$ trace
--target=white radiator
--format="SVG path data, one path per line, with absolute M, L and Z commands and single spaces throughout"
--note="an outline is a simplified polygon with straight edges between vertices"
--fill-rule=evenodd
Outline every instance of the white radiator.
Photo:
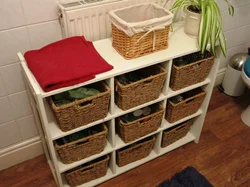
M 83 3 L 81 4 L 82 1 L 76 2 L 72 4 L 66 4 L 62 5 L 62 4 L 59 5 L 61 14 L 61 18 L 60 20 L 64 37 L 79 36 L 83 35 L 87 40 L 92 41 L 98 40 L 106 38 L 111 37 L 111 26 L 108 15 L 108 11 L 128 6 L 132 6 L 130 5 L 152 2 L 154 2 L 162 6 L 164 5 L 167 0 L 105 0 L 101 1 L 106 3 L 93 6 L 87 6 Z M 166 7 L 169 8 L 173 0 L 170 0 Z

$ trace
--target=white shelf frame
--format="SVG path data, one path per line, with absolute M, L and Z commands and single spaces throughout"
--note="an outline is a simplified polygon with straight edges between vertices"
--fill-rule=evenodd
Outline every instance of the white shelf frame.
M 169 48 L 146 56 L 131 60 L 125 60 L 112 48 L 111 39 L 106 39 L 94 42 L 94 45 L 97 50 L 107 62 L 114 66 L 114 69 L 108 72 L 97 75 L 96 78 L 84 83 L 48 92 L 43 92 L 33 75 L 27 66 L 26 62 L 22 54 L 18 53 L 22 68 L 25 82 L 39 132 L 44 150 L 49 164 L 58 186 L 68 186 L 65 181 L 63 173 L 68 170 L 107 154 L 111 155 L 108 172 L 104 177 L 91 181 L 79 186 L 84 187 L 94 186 L 112 178 L 138 166 L 162 155 L 175 149 L 192 141 L 198 143 L 206 114 L 213 87 L 218 69 L 220 59 L 220 55 L 216 58 L 210 73 L 208 77 L 202 82 L 177 91 L 174 91 L 169 88 L 170 77 L 172 64 L 172 60 L 178 57 L 198 51 L 197 40 L 189 37 L 184 34 L 183 27 L 177 24 L 173 30 L 177 30 L 169 36 Z M 203 102 L 200 108 L 196 113 L 178 121 L 172 124 L 163 119 L 159 129 L 152 133 L 129 143 L 124 143 L 115 132 L 115 118 L 143 107 L 156 103 L 161 103 L 165 107 L 169 98 L 193 89 L 199 87 L 204 87 L 207 93 Z M 108 116 L 103 119 L 75 129 L 67 132 L 64 132 L 59 129 L 53 114 L 47 102 L 48 97 L 56 94 L 102 80 L 104 80 L 111 89 L 111 96 Z M 167 75 L 162 93 L 157 99 L 125 111 L 121 110 L 115 105 L 114 98 L 114 77 L 118 75 L 156 64 L 161 64 L 167 71 Z M 109 130 L 106 147 L 102 153 L 94 155 L 90 157 L 71 164 L 63 164 L 57 154 L 53 144 L 54 140 L 104 122 L 108 124 Z M 143 159 L 123 167 L 116 166 L 116 150 L 153 135 L 157 138 L 153 150 L 149 156 Z M 189 133 L 183 138 L 165 148 L 161 148 L 162 132 L 167 129 L 194 117 L 197 117 Z M 219 55 L 220 50 L 217 48 Z

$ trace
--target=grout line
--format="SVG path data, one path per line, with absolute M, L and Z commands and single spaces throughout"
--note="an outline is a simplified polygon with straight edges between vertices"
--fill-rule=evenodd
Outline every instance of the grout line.
M 2 32 L 10 31 L 8 30 L 13 30 L 17 29 L 22 28 L 33 26 L 40 24 L 51 22 L 58 20 L 59 19 L 51 19 L 53 20 L 48 20 L 34 23 L 30 24 L 23 25 L 21 26 L 13 27 L 6 29 L 0 30 L 0 34 Z
M 224 33 L 235 30 L 241 28 L 245 27 L 250 26 L 250 23 L 247 24 L 242 26 L 241 26 L 231 29 L 224 31 Z M 250 41 L 250 40 L 249 39 L 249 41 Z

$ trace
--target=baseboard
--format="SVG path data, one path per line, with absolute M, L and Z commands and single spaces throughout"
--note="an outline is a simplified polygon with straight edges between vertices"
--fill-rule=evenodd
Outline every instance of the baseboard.
M 31 159 L 44 153 L 41 142 L 39 137 L 36 137 L 32 139 L 9 147 L 0 151 L 0 171 L 2 170 L 18 164 L 27 160 Z
M 226 68 L 222 68 L 220 69 L 219 69 L 217 74 L 214 86 L 215 87 L 221 84 L 223 80 L 226 70 Z

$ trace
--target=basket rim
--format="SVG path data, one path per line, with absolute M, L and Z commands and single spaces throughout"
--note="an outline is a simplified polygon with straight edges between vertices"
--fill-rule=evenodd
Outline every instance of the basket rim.
M 117 153 L 120 154 L 125 151 L 132 150 L 130 149 L 135 149 L 136 148 L 144 145 L 155 141 L 156 140 L 155 136 L 152 136 L 152 139 L 150 139 L 144 142 L 143 142 L 140 143 L 136 142 L 139 143 L 134 146 L 132 146 L 126 149 L 121 150 L 117 150 Z
M 128 126 L 134 123 L 136 123 L 147 118 L 157 115 L 163 112 L 164 112 L 163 106 L 160 104 L 156 104 L 158 105 L 160 110 L 155 112 L 156 113 L 153 113 L 147 116 L 143 117 L 131 122 L 127 123 L 123 122 L 120 118 L 119 116 L 119 124 L 123 126 Z
M 191 119 L 186 121 L 181 125 L 178 127 L 188 126 L 189 128 L 193 125 L 195 118 Z M 167 130 L 169 129 L 164 130 L 163 133 L 165 135 L 173 132 L 177 130 L 175 128 L 169 131 Z M 177 128 L 178 125 L 179 124 L 175 125 Z M 187 124 L 187 123 L 191 123 L 192 124 Z
M 65 109 L 70 107 L 75 106 L 79 104 L 84 103 L 84 102 L 92 100 L 96 98 L 107 94 L 107 93 L 111 93 L 111 89 L 110 89 L 103 81 L 99 83 L 101 84 L 105 87 L 106 91 L 100 93 L 93 96 L 88 97 L 83 99 L 77 100 L 70 103 L 59 106 L 56 106 L 52 98 L 53 97 L 49 97 L 49 101 L 51 106 L 52 106 L 53 110 L 57 111 L 58 110 Z
M 168 103 L 175 107 L 188 101 L 201 96 L 206 95 L 206 91 L 202 88 L 201 87 L 202 91 L 202 92 L 193 96 L 186 99 L 180 102 L 176 103 L 174 103 L 170 100 L 168 100 Z
M 158 5 L 158 4 L 152 2 L 150 3 L 143 3 L 135 5 L 133 5 L 117 9 L 113 10 L 110 11 L 109 14 L 110 19 L 113 24 L 114 20 L 115 22 L 119 22 L 123 24 L 124 26 L 129 27 L 133 27 L 138 25 L 139 22 L 142 25 L 146 23 L 148 23 L 149 20 L 153 21 L 158 20 L 158 22 L 161 21 L 165 21 L 166 19 L 167 18 L 171 20 L 171 23 L 174 16 L 172 12 L 168 10 L 163 7 Z M 135 7 L 146 6 L 150 6 L 150 5 L 154 7 L 156 9 L 160 9 L 164 11 L 167 15 L 163 16 L 159 18 L 155 18 L 149 19 L 145 21 L 132 22 L 128 22 L 123 19 L 119 17 L 118 17 L 116 13 L 120 11 L 127 10 Z M 170 22 L 169 26 L 171 24 Z M 167 24 L 166 26 L 168 26 Z
M 126 85 L 121 84 L 117 79 L 115 76 L 115 83 L 122 89 L 135 85 L 139 83 L 145 82 L 146 81 L 157 77 L 162 75 L 166 75 L 167 74 L 167 70 L 165 70 L 162 66 L 158 65 L 154 67 L 157 67 L 161 70 L 163 71 L 155 75 L 152 75 L 148 77 L 137 81 Z M 150 67 L 149 65 L 148 67 Z M 145 68 L 147 68 L 146 66 Z
M 186 68 L 192 66 L 201 62 L 205 60 L 214 60 L 214 56 L 210 56 L 212 57 L 205 58 L 198 61 L 193 62 L 189 64 L 182 66 L 176 66 L 173 62 L 173 67 L 178 70 Z
M 57 150 L 60 149 L 61 149 L 68 146 L 78 143 L 82 141 L 92 139 L 97 136 L 104 134 L 107 134 L 108 132 L 108 130 L 105 124 L 104 123 L 100 124 L 104 129 L 104 130 L 95 134 L 79 139 L 72 142 L 66 143 L 68 144 L 58 145 L 56 142 L 55 140 L 54 143 L 55 141 L 54 145 Z
M 73 171 L 72 171 L 68 173 L 65 174 L 67 175 L 71 174 L 70 175 L 74 173 L 76 173 L 80 170 L 82 170 L 93 167 L 98 164 L 100 164 L 106 162 L 110 159 L 110 156 L 108 155 L 106 155 L 106 158 L 97 162 L 91 164 L 84 167 L 82 167 Z M 88 171 L 84 171 L 81 173 L 85 173 Z

